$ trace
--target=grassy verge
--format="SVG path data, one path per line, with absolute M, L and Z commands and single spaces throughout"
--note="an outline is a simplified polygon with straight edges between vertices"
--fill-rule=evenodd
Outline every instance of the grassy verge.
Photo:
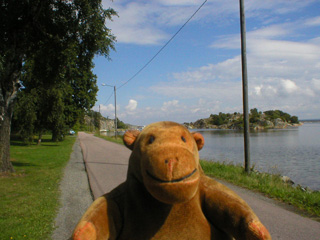
M 283 182 L 280 175 L 275 175 L 264 173 L 256 172 L 252 171 L 249 175 L 243 172 L 243 167 L 230 164 L 215 162 L 201 161 L 202 167 L 206 174 L 216 178 L 225 180 L 236 185 L 244 187 L 248 189 L 258 191 L 270 197 L 297 207 L 302 210 L 304 210 L 313 215 L 320 217 L 320 192 L 304 191 L 298 187 L 294 187 Z
M 0 239 L 49 239 L 53 229 L 53 223 L 58 206 L 59 188 L 59 183 L 62 176 L 62 171 L 69 159 L 75 139 L 75 137 L 68 137 L 62 142 L 56 143 L 48 141 L 51 136 L 46 136 L 41 145 L 34 145 L 26 146 L 18 141 L 11 141 L 11 157 L 16 173 L 8 175 L 0 175 Z
M 117 136 L 117 138 L 116 138 L 113 136 L 105 136 L 97 134 L 94 135 L 97 137 L 99 137 L 108 141 L 114 142 L 119 144 L 123 144 L 123 140 L 122 136 Z

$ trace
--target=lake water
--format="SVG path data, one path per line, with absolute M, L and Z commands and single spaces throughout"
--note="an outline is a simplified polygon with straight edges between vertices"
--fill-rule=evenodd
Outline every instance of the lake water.
M 320 123 L 307 123 L 297 128 L 268 130 L 266 131 L 250 132 L 250 152 L 251 166 L 255 164 L 255 169 L 266 172 L 284 175 L 290 177 L 296 184 L 316 190 L 320 190 Z M 195 130 L 204 136 L 205 140 L 205 146 L 200 152 L 200 158 L 211 161 L 229 162 L 239 164 L 244 164 L 244 155 L 243 132 L 235 130 Z

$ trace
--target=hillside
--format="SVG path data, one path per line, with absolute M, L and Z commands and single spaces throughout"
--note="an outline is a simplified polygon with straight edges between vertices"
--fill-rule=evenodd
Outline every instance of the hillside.
M 255 130 L 272 129 L 281 129 L 289 127 L 297 127 L 301 125 L 299 121 L 297 116 L 291 116 L 290 114 L 283 112 L 279 110 L 271 110 L 263 112 L 260 112 L 255 108 L 250 110 L 249 119 L 250 124 L 250 128 Z M 235 112 L 234 114 L 228 113 L 224 113 L 220 112 L 219 114 L 211 114 L 208 118 L 200 119 L 194 122 L 188 123 L 183 124 L 190 129 L 243 129 L 243 114 Z

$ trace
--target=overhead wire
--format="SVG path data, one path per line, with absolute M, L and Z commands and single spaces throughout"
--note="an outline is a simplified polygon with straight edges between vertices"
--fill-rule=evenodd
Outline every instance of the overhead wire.
M 108 99 L 106 101 L 104 105 L 106 105 L 111 98 L 114 94 L 114 92 L 112 92 Z
M 144 70 L 167 46 L 179 33 L 188 23 L 198 12 L 205 4 L 208 1 L 206 0 L 205 0 L 191 16 L 179 29 L 158 51 L 149 61 L 145 64 L 131 77 L 125 82 L 117 88 L 118 90 L 127 84 L 132 80 Z
M 117 90 L 118 90 L 127 84 L 142 72 L 157 56 L 166 48 L 169 44 L 181 31 L 192 19 L 205 4 L 208 0 L 205 0 L 198 8 L 187 20 L 178 30 L 168 41 L 164 44 L 152 58 L 145 64 L 131 77 L 128 80 L 118 87 L 117 86 Z M 112 91 L 112 93 L 107 100 L 104 105 L 106 105 L 113 95 L 114 94 Z

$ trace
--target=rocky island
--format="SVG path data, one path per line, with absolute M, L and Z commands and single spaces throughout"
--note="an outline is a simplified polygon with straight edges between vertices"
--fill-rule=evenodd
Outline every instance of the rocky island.
M 279 110 L 271 110 L 263 112 L 260 111 L 256 108 L 250 110 L 249 121 L 250 129 L 258 130 L 271 129 L 281 129 L 289 127 L 297 127 L 301 125 L 299 121 L 297 116 L 292 116 L 289 114 Z M 194 122 L 184 123 L 185 126 L 190 129 L 243 129 L 243 114 L 235 112 L 236 113 L 224 113 L 220 112 L 219 114 L 212 114 L 207 118 L 200 119 Z

